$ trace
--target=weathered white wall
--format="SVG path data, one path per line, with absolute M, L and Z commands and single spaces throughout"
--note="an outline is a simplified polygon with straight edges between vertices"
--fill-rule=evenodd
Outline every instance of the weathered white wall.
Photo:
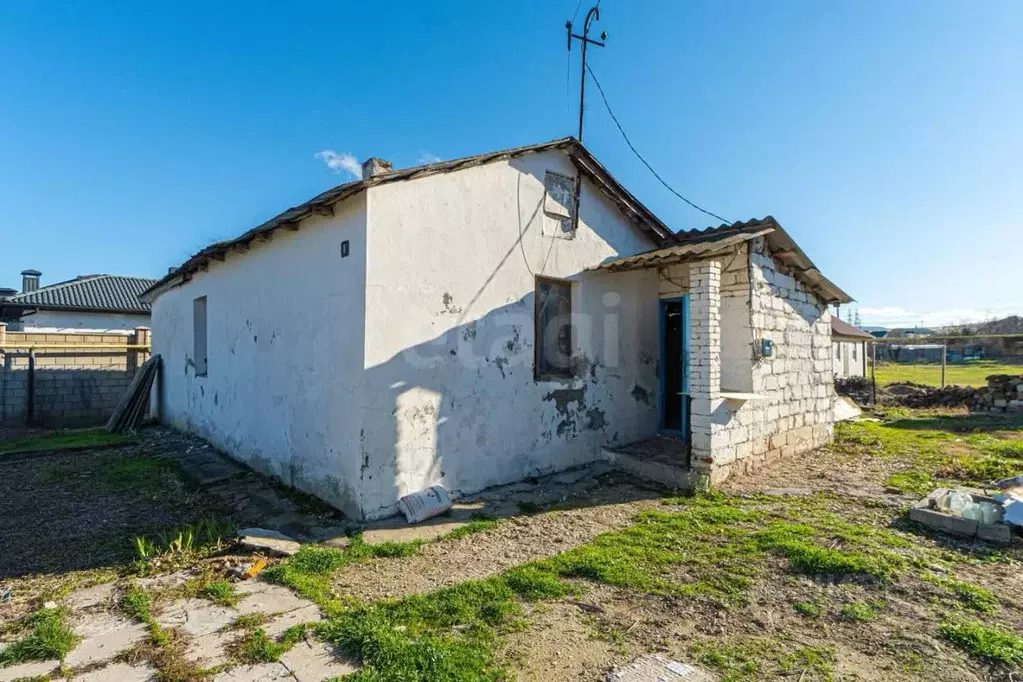
M 312 217 L 301 222 L 300 231 L 276 230 L 271 244 L 255 240 L 247 253 L 231 252 L 223 263 L 213 262 L 207 272 L 196 273 L 193 280 L 160 295 L 153 304 L 153 349 L 163 357 L 163 380 L 160 398 L 162 420 L 197 433 L 248 465 L 322 498 L 350 514 L 358 514 L 363 370 L 366 256 L 366 209 L 363 195 L 336 206 L 335 217 Z M 196 377 L 193 359 L 193 299 L 207 295 L 208 375 Z M 349 239 L 350 256 L 341 258 L 340 243 Z
M 845 337 L 833 337 L 832 341 L 833 347 L 832 355 L 833 361 L 834 378 L 865 377 L 865 346 L 864 342 L 849 339 Z
M 25 331 L 51 331 L 55 333 L 80 332 L 102 332 L 119 331 L 132 332 L 136 326 L 150 326 L 150 316 L 113 313 L 98 313 L 41 310 L 32 314 L 26 315 L 17 323 L 8 327 L 14 332 L 16 326 Z
M 585 181 L 579 230 L 573 239 L 549 236 L 560 232 L 543 211 L 544 173 L 548 170 L 575 176 L 575 169 L 564 155 L 552 152 L 370 189 L 365 348 L 366 383 L 361 450 L 362 507 L 371 517 L 391 514 L 400 495 L 440 482 L 452 490 L 468 492 L 597 459 L 600 446 L 644 438 L 656 430 L 658 278 L 653 270 L 608 275 L 582 272 L 612 255 L 640 253 L 654 246 Z M 533 381 L 535 274 L 573 281 L 577 378 L 563 380 Z

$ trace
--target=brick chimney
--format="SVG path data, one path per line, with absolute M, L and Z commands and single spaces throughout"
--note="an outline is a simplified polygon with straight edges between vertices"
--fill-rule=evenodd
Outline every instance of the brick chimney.
M 40 279 L 42 273 L 37 270 L 29 269 L 21 272 L 22 278 L 22 293 L 26 293 L 38 290 Z
M 363 162 L 362 167 L 362 174 L 364 180 L 381 174 L 390 172 L 393 170 L 391 162 L 376 157 L 372 157 Z

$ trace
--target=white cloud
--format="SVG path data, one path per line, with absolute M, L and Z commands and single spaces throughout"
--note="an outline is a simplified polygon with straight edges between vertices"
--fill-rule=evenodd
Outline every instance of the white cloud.
M 345 174 L 357 179 L 362 179 L 362 171 L 361 164 L 355 156 L 347 152 L 339 153 L 333 150 L 325 150 L 314 154 L 315 158 L 320 159 L 333 171 L 340 174 Z
M 436 163 L 442 161 L 442 158 L 430 152 L 426 151 L 421 151 L 418 160 L 418 165 L 424 165 Z
M 985 321 L 1021 313 L 1020 309 L 1000 309 L 954 308 L 926 311 L 912 311 L 896 306 L 884 306 L 880 307 L 859 307 L 862 324 L 867 326 L 908 327 L 919 326 L 930 327 L 961 323 Z

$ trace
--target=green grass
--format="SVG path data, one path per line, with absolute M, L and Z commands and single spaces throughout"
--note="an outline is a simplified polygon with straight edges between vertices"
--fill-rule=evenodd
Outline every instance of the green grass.
M 839 611 L 839 616 L 844 620 L 855 622 L 865 622 L 873 620 L 880 612 L 882 605 L 877 603 L 850 602 L 842 605 Z
M 947 621 L 939 627 L 940 634 L 955 645 L 974 656 L 1014 667 L 1023 666 L 1023 638 L 1000 628 L 986 625 L 977 621 Z
M 119 445 L 137 442 L 137 437 L 123 434 L 112 434 L 101 428 L 85 430 L 61 431 L 40 435 L 12 439 L 0 443 L 0 453 L 28 451 L 43 451 L 73 448 L 99 447 Z
M 239 596 L 235 591 L 232 583 L 225 580 L 210 582 L 203 589 L 203 595 L 214 602 L 224 606 L 233 606 L 237 604 L 239 600 Z
M 1023 366 L 981 360 L 950 363 L 946 366 L 946 384 L 979 387 L 986 385 L 986 377 L 993 374 L 1023 374 Z M 908 382 L 936 386 L 941 386 L 941 363 L 879 363 L 876 369 L 876 379 L 879 386 L 897 382 Z
M 836 426 L 835 450 L 852 458 L 867 456 L 883 460 L 896 469 L 886 480 L 885 484 L 906 493 L 924 494 L 942 485 L 982 487 L 994 480 L 1023 474 L 1023 420 L 994 419 L 989 415 L 935 415 L 924 412 L 910 413 L 895 410 L 888 420 L 880 422 L 844 422 Z
M 273 640 L 261 629 L 257 629 L 247 634 L 238 645 L 235 652 L 241 662 L 252 664 L 276 662 L 302 638 L 307 626 L 301 624 L 289 628 L 278 641 Z
M 500 520 L 492 517 L 481 515 L 474 515 L 471 521 L 467 524 L 457 528 L 446 535 L 444 539 L 455 540 L 460 539 L 475 533 L 488 531 L 494 529 L 500 524 Z
M 66 611 L 60 608 L 49 608 L 34 612 L 23 618 L 18 625 L 19 630 L 28 631 L 28 634 L 12 643 L 0 653 L 0 668 L 15 663 L 33 660 L 63 659 L 76 645 L 80 639 L 66 626 Z
M 921 576 L 924 580 L 940 587 L 958 602 L 967 608 L 980 613 L 989 614 L 996 612 L 999 602 L 997 596 L 989 590 L 955 578 L 936 575 L 928 572 Z
M 167 647 L 173 639 L 172 633 L 160 627 L 152 613 L 152 598 L 149 593 L 136 585 L 132 584 L 127 589 L 121 599 L 120 604 L 121 610 L 126 614 L 147 625 L 149 629 L 151 644 L 156 647 Z
M 721 676 L 721 682 L 751 682 L 756 680 L 805 677 L 816 680 L 829 681 L 834 678 L 834 650 L 826 648 L 807 646 L 796 646 L 782 638 L 733 637 L 722 640 L 710 640 L 699 642 L 692 648 L 700 663 L 717 671 Z
M 824 609 L 821 605 L 811 602 L 797 602 L 793 604 L 793 608 L 796 612 L 809 618 L 818 618 L 823 615 Z
M 235 535 L 234 525 L 227 521 L 211 517 L 192 524 L 168 529 L 151 535 L 134 537 L 131 542 L 137 558 L 142 562 L 157 557 L 175 556 L 182 557 L 195 557 L 220 547 L 224 540 Z
M 419 553 L 424 542 L 420 540 L 404 543 L 391 542 L 376 544 L 365 543 L 360 535 L 352 537 L 348 546 L 344 549 L 312 545 L 303 545 L 296 554 L 287 561 L 273 566 L 263 574 L 266 578 L 292 588 L 307 598 L 317 602 L 328 612 L 342 611 L 345 605 L 333 592 L 330 582 L 331 574 L 345 565 L 375 558 L 387 558 L 411 556 Z

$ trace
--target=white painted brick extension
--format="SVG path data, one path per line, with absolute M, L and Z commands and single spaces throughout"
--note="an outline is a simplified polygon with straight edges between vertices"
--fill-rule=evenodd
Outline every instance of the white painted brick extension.
M 770 459 L 805 452 L 829 442 L 833 435 L 834 392 L 831 353 L 830 317 L 826 306 L 768 255 L 762 238 L 724 258 L 661 269 L 659 290 L 662 297 L 690 295 L 690 377 L 692 442 L 691 467 L 706 474 L 713 484 L 737 472 L 750 473 Z M 755 393 L 764 400 L 725 400 L 721 392 Z M 759 357 L 759 340 L 768 338 L 775 345 L 772 357 Z

